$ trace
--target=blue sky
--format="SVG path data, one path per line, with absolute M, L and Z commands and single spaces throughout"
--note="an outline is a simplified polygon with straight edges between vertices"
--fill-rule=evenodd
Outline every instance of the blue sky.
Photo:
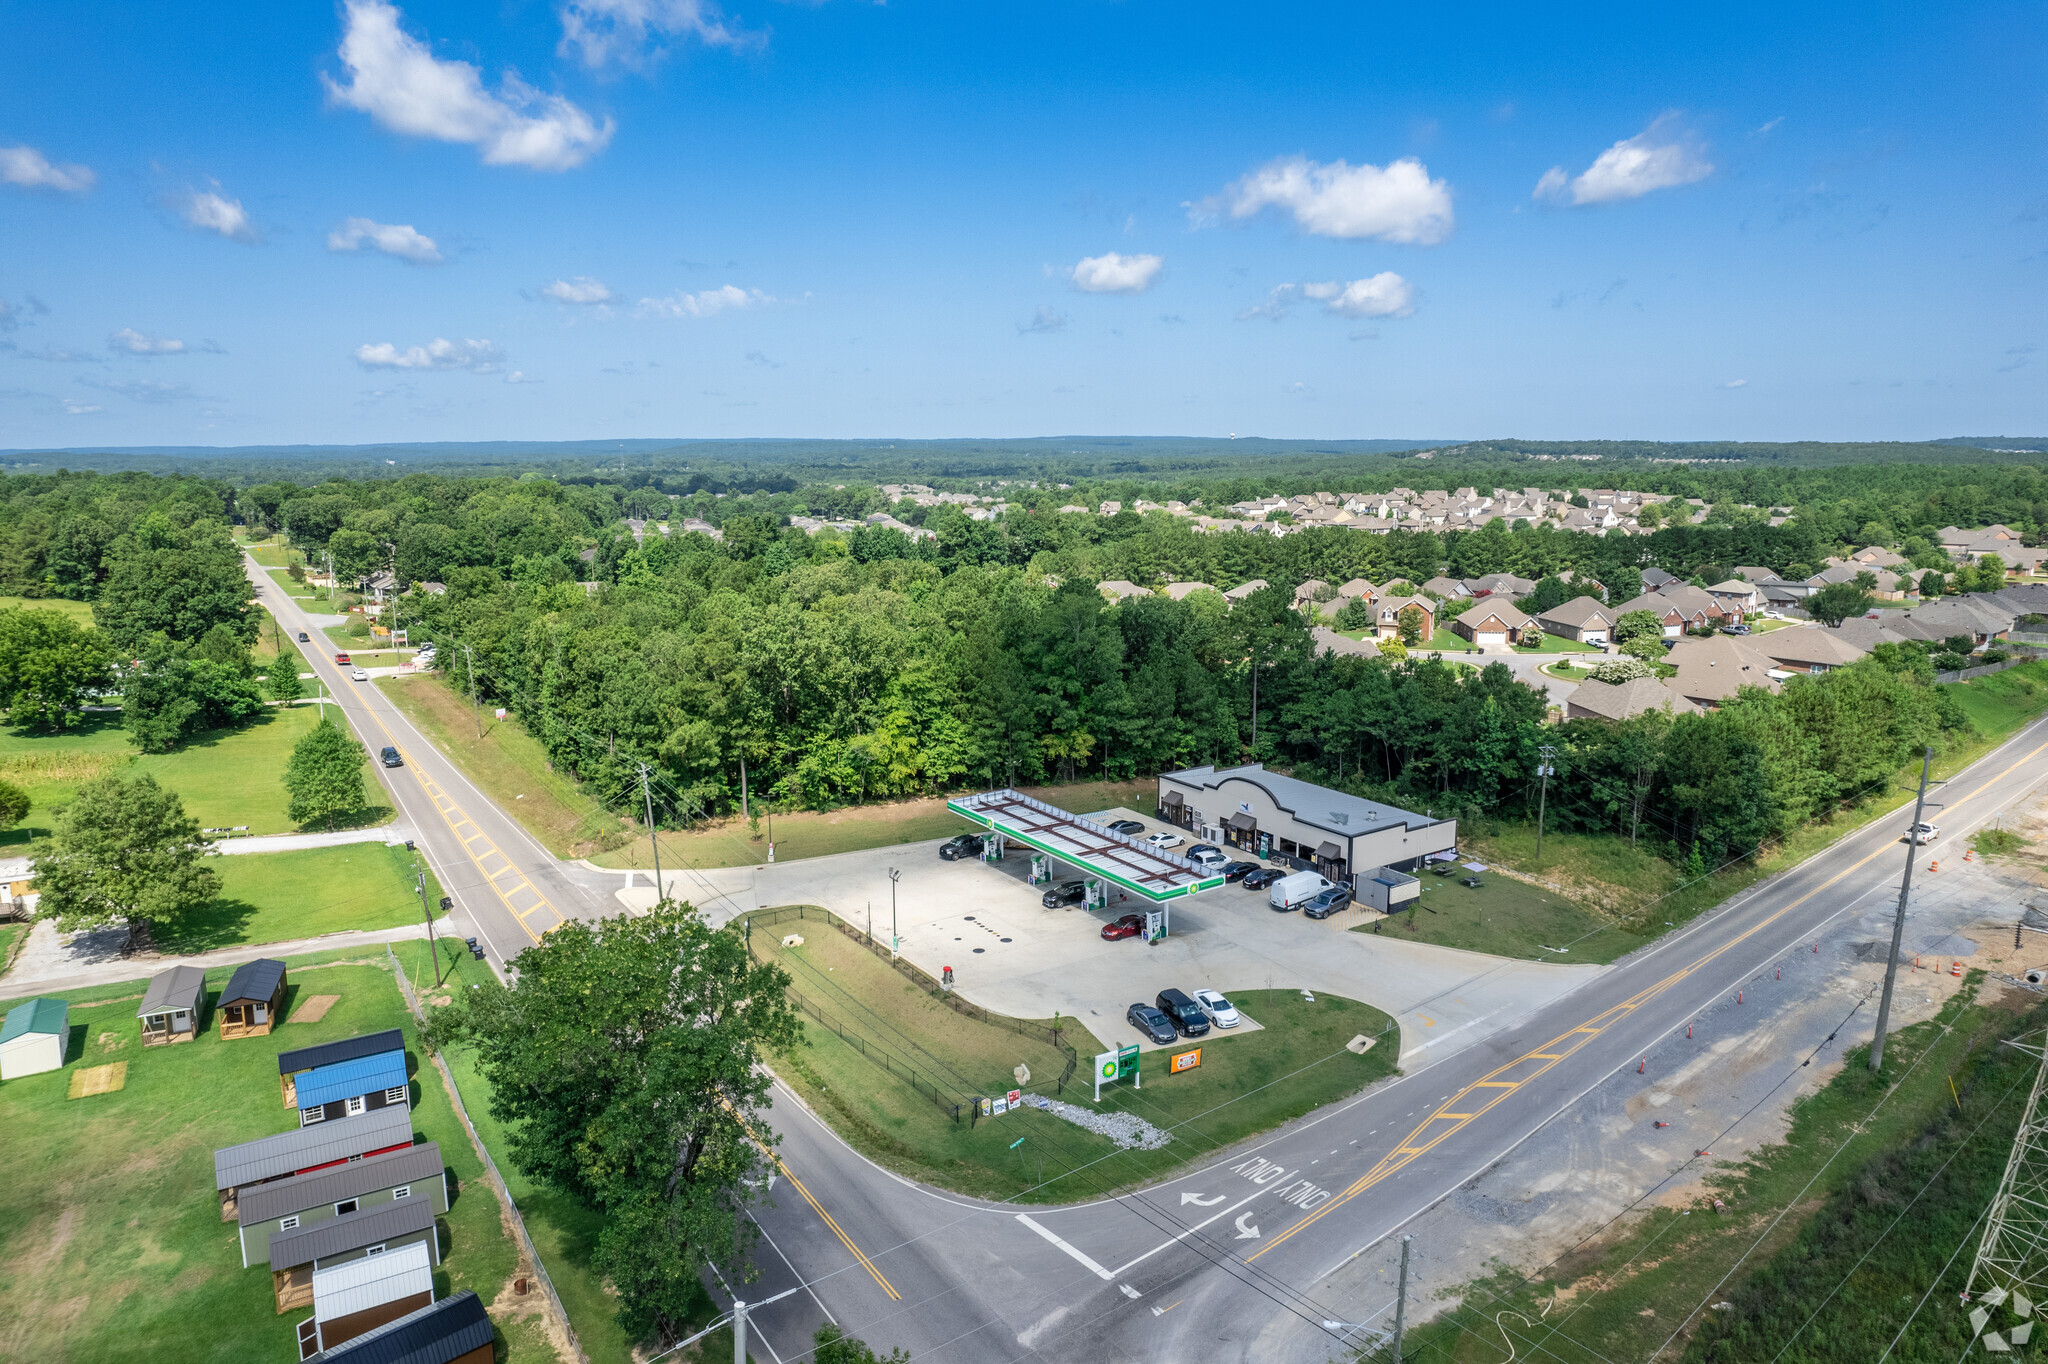
M 2047 433 L 2048 46 L 2038 5 L 1428 7 L 1099 3 L 709 3 L 705 0 L 345 0 L 340 4 L 5 3 L 0 56 L 0 447 L 608 437 L 1136 434 L 1827 439 Z

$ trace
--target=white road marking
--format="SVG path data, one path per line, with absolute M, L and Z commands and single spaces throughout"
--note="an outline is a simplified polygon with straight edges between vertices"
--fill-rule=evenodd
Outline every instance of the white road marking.
M 1017 1220 L 1060 1249 L 1106 1282 L 1114 1279 L 1116 1275 L 1103 1267 L 1083 1252 L 1025 1214 L 1016 1214 Z

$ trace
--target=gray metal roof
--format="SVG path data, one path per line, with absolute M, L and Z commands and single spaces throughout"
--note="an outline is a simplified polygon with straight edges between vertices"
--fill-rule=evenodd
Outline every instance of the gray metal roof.
M 1396 827 L 1418 829 L 1446 822 L 1265 770 L 1260 763 L 1224 769 L 1206 766 L 1165 774 L 1164 779 L 1213 791 L 1226 781 L 1236 779 L 1253 783 L 1266 791 L 1278 806 L 1299 822 L 1348 839 L 1378 829 Z
M 316 1124 L 215 1151 L 217 1191 L 288 1175 L 328 1162 L 344 1160 L 387 1147 L 411 1143 L 413 1113 L 407 1108 L 396 1106 L 374 1109 L 361 1116 Z
M 471 1351 L 492 1346 L 493 1327 L 474 1291 L 464 1290 L 315 1356 L 313 1360 L 336 1364 L 446 1364 Z
M 430 1142 L 250 1188 L 237 1198 L 238 1221 L 246 1227 L 371 1192 L 440 1177 L 446 1167 L 437 1143 Z
M 287 1269 L 431 1229 L 437 1214 L 431 1200 L 420 1198 L 381 1204 L 374 1208 L 325 1219 L 292 1230 L 273 1232 L 268 1239 L 269 1264 L 274 1271 Z
M 220 996 L 219 1003 L 223 1006 L 235 1002 L 260 1001 L 267 1002 L 272 998 L 285 974 L 285 963 L 275 959 L 258 959 L 243 964 L 236 970 Z
M 181 1010 L 190 1010 L 196 1015 L 203 1003 L 205 991 L 205 973 L 203 969 L 188 965 L 180 965 L 167 969 L 152 978 L 136 1016 L 140 1018 Z

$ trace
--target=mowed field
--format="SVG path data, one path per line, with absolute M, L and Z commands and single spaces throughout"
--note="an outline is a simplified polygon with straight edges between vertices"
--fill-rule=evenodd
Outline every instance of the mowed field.
M 443 1264 L 435 1273 L 437 1295 L 472 1288 L 493 1310 L 500 1360 L 521 1364 L 558 1358 L 535 1316 L 539 1294 L 516 1300 L 507 1289 L 519 1259 L 499 1205 L 435 1069 L 422 1058 L 396 982 L 381 956 L 373 962 L 293 966 L 287 1020 L 314 994 L 338 997 L 319 1023 L 287 1022 L 266 1037 L 222 1041 L 210 1016 L 206 1032 L 190 1044 L 142 1048 L 133 1012 L 146 982 L 87 992 L 100 1002 L 73 1004 L 66 1067 L 0 1085 L 0 1129 L 7 1133 L 9 1179 L 0 1182 L 0 1357 L 49 1364 L 159 1364 L 165 1360 L 268 1364 L 297 1358 L 295 1324 L 310 1312 L 276 1313 L 267 1269 L 243 1269 L 233 1227 L 221 1223 L 213 1178 L 212 1149 L 291 1129 L 296 1115 L 282 1106 L 274 1057 L 282 1050 L 393 1027 L 404 1029 L 414 1076 L 415 1139 L 439 1141 L 454 1197 L 441 1231 Z M 125 1084 L 115 1092 L 68 1098 L 76 1070 L 126 1062 Z M 208 973 L 209 991 L 218 994 L 230 971 Z

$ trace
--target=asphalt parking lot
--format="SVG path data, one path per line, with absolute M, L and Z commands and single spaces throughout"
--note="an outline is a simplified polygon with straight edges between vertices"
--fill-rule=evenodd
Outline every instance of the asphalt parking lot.
M 718 923 L 751 909 L 793 904 L 819 904 L 886 941 L 892 933 L 890 867 L 902 872 L 895 889 L 895 928 L 901 952 L 934 976 L 950 965 L 962 996 L 998 1012 L 1024 1018 L 1080 1017 L 1101 1040 L 1149 1044 L 1123 1017 L 1131 1002 L 1151 1002 L 1161 988 L 1306 989 L 1360 1000 L 1388 1012 L 1401 1024 L 1403 1063 L 1436 1058 L 1477 1043 L 1606 968 L 1519 961 L 1349 931 L 1370 912 L 1352 908 L 1321 922 L 1269 909 L 1267 895 L 1229 885 L 1171 904 L 1169 937 L 1158 944 L 1100 938 L 1103 922 L 1143 907 L 1134 900 L 1102 911 L 1041 906 L 1042 887 L 1028 884 L 1030 851 L 1014 852 L 1001 863 L 941 860 L 936 840 L 788 863 L 666 874 L 670 893 L 698 904 Z M 645 873 L 619 900 L 636 909 L 653 903 Z M 1161 827 L 1156 818 L 1109 810 L 1090 817 L 1139 819 L 1149 832 Z M 1055 863 L 1055 882 L 1081 874 Z

